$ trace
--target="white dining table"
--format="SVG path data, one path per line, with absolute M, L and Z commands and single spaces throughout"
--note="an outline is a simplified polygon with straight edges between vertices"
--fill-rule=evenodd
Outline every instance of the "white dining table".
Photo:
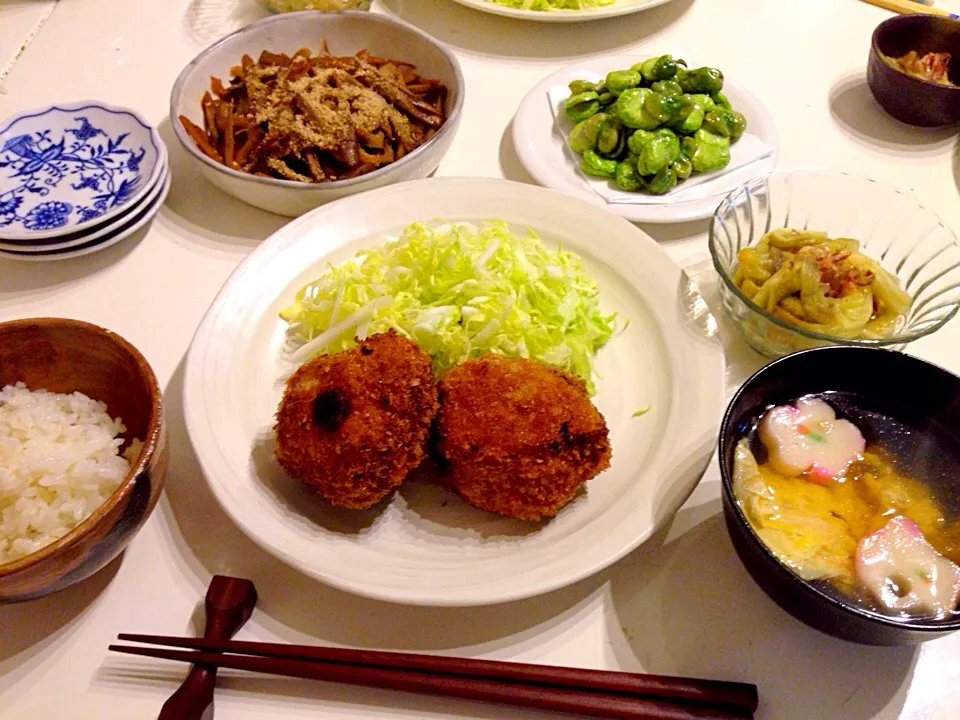
M 260 593 L 258 608 L 238 638 L 411 651 L 756 682 L 762 720 L 956 720 L 960 715 L 960 634 L 912 647 L 868 647 L 833 639 L 794 620 L 759 589 L 738 560 L 723 524 L 716 459 L 670 525 L 611 567 L 568 587 L 528 600 L 476 608 L 428 608 L 390 604 L 348 594 L 300 574 L 255 545 L 225 516 L 203 478 L 183 421 L 184 357 L 200 319 L 227 277 L 254 248 L 289 221 L 223 195 L 191 169 L 167 118 L 170 87 L 183 66 L 215 39 L 265 13 L 251 0 L 3 0 L 0 4 L 0 68 L 11 68 L 0 84 L 0 118 L 53 103 L 91 98 L 134 108 L 156 125 L 169 148 L 174 185 L 153 223 L 114 247 L 78 259 L 40 264 L 0 260 L 0 320 L 41 316 L 79 318 L 115 330 L 137 346 L 150 361 L 164 390 L 172 451 L 165 492 L 152 516 L 121 557 L 95 576 L 53 596 L 0 608 L 0 720 L 152 719 L 186 672 L 180 664 L 110 654 L 106 649 L 120 631 L 193 636 L 202 630 L 202 597 L 214 573 L 251 578 Z M 922 130 L 896 123 L 874 103 L 864 79 L 871 32 L 890 13 L 854 0 L 675 0 L 651 10 L 608 20 L 564 25 L 519 21 L 475 11 L 448 0 L 376 0 L 372 11 L 400 17 L 451 46 L 462 64 L 467 90 L 463 121 L 456 140 L 437 171 L 438 176 L 482 176 L 534 183 L 517 159 L 511 135 L 513 116 L 526 91 L 549 73 L 578 60 L 612 54 L 673 54 L 722 68 L 763 101 L 780 133 L 779 168 L 823 166 L 884 179 L 917 196 L 953 227 L 960 227 L 960 161 L 954 128 Z M 219 720 L 275 718 L 467 718 L 492 720 L 548 718 L 548 714 L 502 706 L 223 671 L 216 699 Z M 706 240 L 707 222 L 640 226 L 695 279 L 719 315 Z M 960 319 L 907 348 L 908 352 L 960 373 Z M 729 393 L 763 362 L 721 322 Z

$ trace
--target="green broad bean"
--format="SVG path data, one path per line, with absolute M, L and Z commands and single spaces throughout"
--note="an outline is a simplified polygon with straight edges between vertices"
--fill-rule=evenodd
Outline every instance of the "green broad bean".
M 634 65 L 631 69 L 635 71 L 639 71 L 644 81 L 650 83 L 660 80 L 667 80 L 676 76 L 679 67 L 678 63 L 671 55 L 667 54 L 661 56 L 650 58 Z
M 593 149 L 587 149 L 583 154 L 580 168 L 585 173 L 592 176 L 610 178 L 614 178 L 618 163 L 616 160 L 603 158 Z
M 646 183 L 643 177 L 638 173 L 636 165 L 636 157 L 630 156 L 617 164 L 615 175 L 615 181 L 618 188 L 627 191 L 639 191 L 644 189 Z
M 686 72 L 680 81 L 681 86 L 686 93 L 704 93 L 710 95 L 720 92 L 723 86 L 723 75 L 721 71 L 715 68 L 706 67 L 702 67 Z
M 671 121 L 670 126 L 675 132 L 688 135 L 693 133 L 700 128 L 703 123 L 706 111 L 701 98 L 706 98 L 709 96 L 689 94 L 681 96 L 681 105 L 675 118 Z
M 651 130 L 662 124 L 659 116 L 650 113 L 647 108 L 647 101 L 651 98 L 661 98 L 649 88 L 630 88 L 621 93 L 614 106 L 616 114 L 623 125 L 629 128 Z
M 655 133 L 646 130 L 638 129 L 630 135 L 627 141 L 627 147 L 630 153 L 635 156 L 641 155 L 648 144 L 652 142 Z
M 693 93 L 688 95 L 690 97 L 695 101 L 703 108 L 705 112 L 716 109 L 717 105 L 710 95 L 701 93 Z
M 643 80 L 639 72 L 632 70 L 615 70 L 607 74 L 605 83 L 608 91 L 618 97 L 624 90 L 640 86 Z
M 682 181 L 688 179 L 693 172 L 693 167 L 691 159 L 681 152 L 680 156 L 676 159 L 670 167 L 677 177 L 678 181 Z
M 715 103 L 717 107 L 722 108 L 729 110 L 733 109 L 731 104 L 729 100 L 725 94 L 721 92 L 716 92 L 711 96 Z
M 719 170 L 726 166 L 730 162 L 729 138 L 717 135 L 702 128 L 691 137 L 684 138 L 682 145 L 683 152 L 692 160 L 694 173 L 704 173 Z
M 579 154 L 589 149 L 595 149 L 597 146 L 599 134 L 604 123 L 609 117 L 606 113 L 598 113 L 586 119 L 581 121 L 574 126 L 566 140 L 570 149 Z
M 626 143 L 625 133 L 619 120 L 614 116 L 607 115 L 600 127 L 596 148 L 600 154 L 610 157 L 615 157 L 621 154 Z
M 584 120 L 597 112 L 600 106 L 598 93 L 594 91 L 588 91 L 572 95 L 566 99 L 564 108 L 567 118 L 575 122 Z
M 568 86 L 572 95 L 580 94 L 586 92 L 598 92 L 598 84 L 590 81 L 577 79 L 570 82 Z
M 717 135 L 729 138 L 734 141 L 742 135 L 746 127 L 746 118 L 740 113 L 735 111 L 718 108 L 719 109 L 709 111 L 705 116 L 703 124 L 703 128 Z
M 720 69 L 709 67 L 687 68 L 685 62 L 670 55 L 662 55 L 639 62 L 627 69 L 611 70 L 601 81 L 575 80 L 569 83 L 571 95 L 564 103 L 564 114 L 575 123 L 567 139 L 568 147 L 581 155 L 581 169 L 588 175 L 612 179 L 621 190 L 664 194 L 695 174 L 720 170 L 730 162 L 730 145 L 742 136 L 748 126 L 745 116 L 734 109 L 723 91 L 724 77 Z
M 678 115 L 679 111 L 683 104 L 682 96 L 668 96 L 653 92 L 645 101 L 644 108 L 648 115 L 657 119 L 659 124 L 663 124 L 671 121 Z
M 651 89 L 661 95 L 667 96 L 682 95 L 683 91 L 679 83 L 674 80 L 661 80 L 655 82 L 651 85 Z
M 646 189 L 651 194 L 661 195 L 676 187 L 678 181 L 678 177 L 673 169 L 667 167 L 660 170 L 648 183 Z
M 644 143 L 638 156 L 637 163 L 638 172 L 644 176 L 655 175 L 663 169 L 668 167 L 681 155 L 681 141 L 670 129 L 662 128 L 652 133 L 652 137 Z
M 731 142 L 735 142 L 741 138 L 747 127 L 747 118 L 741 113 L 734 110 L 733 113 L 735 120 L 734 128 L 730 138 Z

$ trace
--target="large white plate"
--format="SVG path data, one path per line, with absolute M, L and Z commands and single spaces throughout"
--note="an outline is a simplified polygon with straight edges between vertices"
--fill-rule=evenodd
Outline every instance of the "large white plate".
M 775 169 L 779 146 L 779 137 L 772 116 L 757 98 L 735 82 L 725 77 L 724 91 L 735 108 L 746 116 L 751 132 L 766 144 L 774 148 L 773 154 L 730 173 L 715 195 L 701 199 L 684 202 L 670 202 L 667 195 L 662 205 L 609 203 L 588 188 L 566 147 L 566 140 L 557 127 L 548 100 L 548 91 L 555 86 L 566 87 L 572 80 L 596 74 L 604 75 L 612 69 L 629 67 L 642 58 L 635 56 L 613 56 L 584 61 L 551 74 L 531 89 L 520 105 L 513 122 L 513 140 L 519 159 L 531 175 L 542 185 L 577 196 L 633 222 L 664 223 L 688 221 L 710 217 L 727 194 L 750 179 L 767 173 Z
M 617 0 L 610 5 L 594 9 L 578 10 L 537 11 L 512 8 L 496 4 L 487 0 L 453 0 L 463 5 L 494 14 L 521 19 L 545 22 L 577 22 L 614 17 L 637 12 L 664 4 L 671 0 Z
M 294 567 L 334 586 L 375 598 L 422 605 L 479 605 L 531 596 L 569 584 L 602 569 L 634 548 L 673 515 L 695 486 L 713 448 L 724 395 L 722 349 L 693 326 L 677 293 L 684 287 L 682 272 L 649 237 L 628 223 L 589 204 L 546 189 L 499 180 L 443 178 L 404 183 L 336 201 L 290 223 L 261 245 L 231 276 L 200 324 L 186 359 L 184 418 L 207 480 L 224 509 L 253 540 Z M 271 428 L 288 366 L 280 357 L 285 325 L 276 315 L 301 285 L 324 270 L 328 262 L 339 263 L 413 222 L 439 219 L 453 221 L 506 220 L 518 230 L 531 227 L 548 243 L 579 252 L 601 289 L 601 307 L 631 321 L 598 355 L 599 389 L 595 401 L 608 422 L 613 450 L 612 468 L 590 481 L 586 492 L 541 527 L 472 509 L 447 489 L 409 480 L 390 501 L 363 513 L 332 508 L 304 486 L 286 476 L 274 460 Z M 635 419 L 631 414 L 649 404 L 653 410 Z

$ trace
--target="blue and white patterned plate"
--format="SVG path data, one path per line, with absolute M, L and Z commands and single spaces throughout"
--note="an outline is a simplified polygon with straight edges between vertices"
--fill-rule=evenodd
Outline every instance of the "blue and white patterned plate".
M 149 190 L 142 200 L 126 204 L 125 211 L 108 221 L 95 225 L 84 231 L 71 233 L 55 237 L 36 240 L 31 242 L 0 240 L 0 250 L 7 251 L 28 253 L 61 251 L 81 245 L 85 245 L 115 232 L 119 228 L 129 224 L 131 219 L 141 214 L 145 208 L 153 204 L 169 177 L 169 169 L 165 166 L 158 180 Z
M 27 240 L 64 235 L 105 222 L 142 198 L 155 183 L 166 163 L 166 150 L 157 132 L 135 112 L 98 103 L 83 102 L 24 113 L 5 123 L 0 130 L 0 239 Z
M 149 202 L 169 172 L 169 165 L 164 161 L 156 181 L 147 187 L 141 198 L 124 204 L 120 212 L 105 220 L 95 220 L 82 224 L 72 231 L 63 233 L 49 237 L 37 237 L 33 235 L 26 239 L 8 239 L 0 236 L 0 249 L 11 250 L 35 250 L 56 247 L 65 247 L 71 242 L 92 240 L 110 231 L 117 226 L 126 222 L 129 216 L 137 214 L 145 203 Z
M 45 261 L 60 260 L 79 257 L 96 252 L 114 245 L 127 238 L 148 223 L 162 207 L 170 188 L 171 177 L 168 173 L 162 178 L 160 183 L 150 195 L 155 195 L 131 216 L 104 236 L 64 249 L 48 249 L 32 252 L 0 250 L 0 258 L 22 261 Z

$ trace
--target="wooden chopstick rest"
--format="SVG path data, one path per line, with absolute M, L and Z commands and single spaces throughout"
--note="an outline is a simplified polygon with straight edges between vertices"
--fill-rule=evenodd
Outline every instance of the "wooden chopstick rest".
M 212 578 L 205 597 L 205 626 L 204 638 L 210 640 L 228 640 L 244 625 L 251 615 L 257 601 L 257 594 L 253 584 L 250 580 L 217 575 Z M 181 685 L 163 705 L 158 720 L 212 720 L 217 665 L 201 665 L 195 664 Z

